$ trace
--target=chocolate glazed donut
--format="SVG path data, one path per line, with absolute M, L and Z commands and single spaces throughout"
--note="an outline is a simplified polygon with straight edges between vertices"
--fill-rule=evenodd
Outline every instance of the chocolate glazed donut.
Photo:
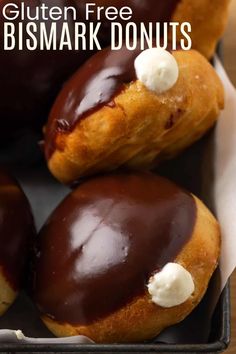
M 34 287 L 34 296 L 41 312 L 62 323 L 86 325 L 105 317 L 127 305 L 136 297 L 145 294 L 146 286 L 151 275 L 169 262 L 173 261 L 191 237 L 196 219 L 196 205 L 192 196 L 165 179 L 146 173 L 134 175 L 113 175 L 105 177 L 99 177 L 84 183 L 66 198 L 55 211 L 41 231 L 38 239 Z
M 0 252 L 0 313 L 1 315 L 14 300 L 22 285 L 22 281 L 25 275 L 24 272 L 30 246 L 32 244 L 35 233 L 34 221 L 29 203 L 23 192 L 15 180 L 5 171 L 1 169 L 0 172 L 0 245 L 1 243 Z
M 32 51 L 24 49 L 21 51 L 17 49 L 9 51 L 4 51 L 3 44 L 3 34 L 4 18 L 2 12 L 4 6 L 10 2 L 3 0 L 0 3 L 0 77 L 1 87 L 0 116 L 2 131 L 5 134 L 1 136 L 1 140 L 9 139 L 9 135 L 13 135 L 18 130 L 26 126 L 41 127 L 42 123 L 46 120 L 51 105 L 57 94 L 61 88 L 63 83 L 80 65 L 88 56 L 90 52 L 69 50 L 57 51 L 38 50 Z M 25 6 L 30 6 L 33 15 L 35 11 L 35 7 L 39 6 L 44 2 L 47 7 L 57 6 L 61 7 L 66 6 L 75 6 L 74 0 L 53 1 L 49 0 L 24 0 Z M 73 19 L 71 18 L 67 21 L 70 26 L 70 31 L 73 35 Z M 19 6 L 22 2 L 19 0 L 13 0 L 12 3 Z M 56 23 L 58 29 L 61 27 L 62 19 Z M 19 21 L 18 19 L 11 22 L 17 25 Z M 25 27 L 29 20 L 25 20 L 23 23 Z M 48 19 L 47 25 L 49 29 L 51 23 Z M 33 21 L 38 25 L 40 21 Z
M 181 321 L 192 311 L 203 297 L 218 260 L 220 247 L 220 235 L 218 223 L 206 207 L 195 197 L 166 179 L 150 173 L 135 173 L 125 174 L 119 173 L 94 178 L 83 183 L 69 195 L 55 210 L 40 232 L 35 250 L 35 259 L 33 289 L 33 297 L 41 313 L 42 320 L 55 335 L 60 337 L 78 335 L 84 335 L 99 343 L 118 343 L 143 341 L 154 337 L 165 328 Z M 153 298 L 149 288 L 150 282 L 170 265 L 184 268 L 189 274 L 194 289 L 180 302 L 167 306 L 158 302 Z M 176 300 L 184 283 L 171 287 L 171 278 L 176 285 L 176 274 L 172 272 L 170 276 L 163 284 L 163 289 L 169 289 L 171 296 Z
M 175 85 L 171 88 L 160 94 L 149 89 L 137 78 L 135 70 L 135 61 L 140 53 L 139 47 L 135 50 L 128 50 L 124 44 L 120 50 L 114 51 L 109 47 L 95 54 L 78 70 L 64 86 L 53 105 L 45 131 L 45 142 L 44 149 L 49 169 L 62 183 L 72 183 L 80 178 L 121 168 L 141 170 L 154 168 L 160 161 L 171 158 L 188 147 L 205 134 L 215 122 L 224 104 L 223 87 L 218 76 L 212 67 L 202 55 L 195 51 L 176 50 L 171 52 L 179 68 L 179 76 Z

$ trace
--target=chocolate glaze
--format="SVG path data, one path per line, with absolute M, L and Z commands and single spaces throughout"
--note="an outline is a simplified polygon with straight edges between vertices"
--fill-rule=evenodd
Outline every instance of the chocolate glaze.
M 41 312 L 48 315 L 58 321 L 74 324 L 89 324 L 114 312 L 132 301 L 135 297 L 144 295 L 149 277 L 156 271 L 160 270 L 166 263 L 173 261 L 191 237 L 196 218 L 196 205 L 192 196 L 167 180 L 149 173 L 119 174 L 96 178 L 84 183 L 72 192 L 57 208 L 40 232 L 36 249 L 36 259 L 34 285 L 34 297 Z
M 30 243 L 34 234 L 34 223 L 29 204 L 26 197 L 14 179 L 1 169 L 0 172 L 0 245 L 1 243 L 0 252 L 0 268 L 9 283 L 13 289 L 18 290 L 23 276 L 23 272 Z
M 2 9 L 10 1 L 2 0 L 0 2 L 0 79 L 1 85 L 0 92 L 1 96 L 0 105 L 0 109 L 1 131 L 5 133 L 1 135 L 1 140 L 9 140 L 9 135 L 14 135 L 16 131 L 27 126 L 36 127 L 41 127 L 42 123 L 46 121 L 51 106 L 62 85 L 69 77 L 85 60 L 90 55 L 90 51 L 70 51 L 66 50 L 62 51 L 38 51 L 40 50 L 30 51 L 25 49 L 21 51 L 17 50 L 9 51 L 4 51 L 3 46 L 3 27 L 5 19 L 2 14 Z M 24 0 L 25 6 L 30 6 L 33 15 L 36 6 L 40 6 L 43 3 L 50 7 L 55 6 L 76 6 L 76 1 L 72 0 Z M 74 32 L 73 19 L 68 21 L 70 28 L 70 33 Z M 22 1 L 18 0 L 14 0 L 10 2 L 19 5 Z M 62 21 L 57 21 L 59 30 L 61 25 Z M 12 22 L 18 25 L 19 19 Z M 48 28 L 52 22 L 47 21 Z M 24 20 L 24 28 L 28 21 Z M 39 21 L 34 21 L 37 25 Z
M 76 72 L 63 88 L 56 101 L 52 109 L 46 130 L 45 141 L 45 150 L 46 158 L 49 159 L 55 148 L 55 139 L 57 133 L 71 131 L 78 121 L 101 107 L 109 103 L 115 95 L 123 89 L 124 85 L 129 83 L 136 79 L 134 67 L 134 60 L 141 50 L 137 49 L 130 52 L 124 45 L 120 51 L 113 51 L 109 48 L 104 49 L 93 56 Z

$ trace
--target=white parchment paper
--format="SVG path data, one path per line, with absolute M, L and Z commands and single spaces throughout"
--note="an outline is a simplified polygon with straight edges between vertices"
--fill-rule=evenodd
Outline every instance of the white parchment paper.
M 221 286 L 223 290 L 226 283 L 236 266 L 236 91 L 229 79 L 223 67 L 218 58 L 215 59 L 215 67 L 224 85 L 225 91 L 225 108 L 220 117 L 216 128 L 215 139 L 215 159 L 214 194 L 216 213 L 221 226 L 222 234 L 222 245 L 220 266 L 221 270 Z

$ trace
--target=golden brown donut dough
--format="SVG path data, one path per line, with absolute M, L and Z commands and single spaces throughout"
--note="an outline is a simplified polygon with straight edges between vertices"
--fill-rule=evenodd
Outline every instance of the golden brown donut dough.
M 1 267 L 0 269 L 0 311 L 0 316 L 6 312 L 10 305 L 14 302 L 17 295 L 17 292 L 13 290 L 4 277 L 2 271 Z
M 191 35 L 192 41 L 192 48 L 197 50 L 201 53 L 208 58 L 212 57 L 215 51 L 216 46 L 224 31 L 228 17 L 228 11 L 230 0 L 182 0 L 178 6 L 173 16 L 172 20 L 180 23 L 185 22 L 190 22 L 192 29 Z M 181 35 L 179 31 L 178 37 L 181 38 Z
M 140 82 L 136 81 L 126 86 L 124 90 L 113 99 L 114 103 L 112 107 L 107 105 L 99 109 L 78 122 L 71 133 L 57 133 L 55 146 L 57 147 L 48 162 L 49 168 L 55 177 L 67 184 L 84 176 L 112 170 L 120 167 L 140 169 L 154 167 L 158 160 L 170 158 L 182 151 L 201 137 L 213 126 L 224 103 L 224 94 L 221 82 L 213 68 L 202 55 L 192 49 L 191 51 L 178 51 L 173 54 L 179 64 L 179 77 L 177 82 L 170 90 L 158 95 L 150 91 Z M 50 120 L 49 125 L 46 129 L 50 129 Z
M 197 205 L 197 217 L 195 227 L 191 238 L 179 255 L 175 261 L 184 266 L 191 274 L 195 283 L 195 291 L 191 298 L 181 305 L 170 308 L 163 308 L 156 305 L 152 302 L 148 293 L 145 296 L 137 298 L 130 304 L 106 318 L 89 325 L 76 327 L 66 323 L 61 324 L 53 320 L 46 316 L 41 317 L 47 327 L 58 337 L 79 335 L 83 335 L 87 336 L 98 343 L 111 343 L 118 342 L 122 343 L 129 342 L 135 342 L 153 338 L 165 328 L 181 321 L 195 308 L 202 298 L 206 290 L 212 274 L 216 267 L 220 250 L 220 232 L 218 224 L 213 216 L 200 200 L 194 197 Z
M 0 316 L 5 313 L 5 312 L 14 301 L 22 286 L 23 278 L 25 275 L 25 267 L 31 242 L 35 231 L 33 218 L 28 200 L 23 191 L 16 181 L 2 168 L 0 170 L 0 233 L 0 312 Z

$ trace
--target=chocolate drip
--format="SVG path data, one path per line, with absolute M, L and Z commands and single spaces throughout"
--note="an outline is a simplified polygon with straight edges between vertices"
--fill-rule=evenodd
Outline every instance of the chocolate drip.
M 23 192 L 15 181 L 6 172 L 1 170 L 0 173 L 0 241 L 1 245 L 0 250 L 0 269 L 13 289 L 18 290 L 23 276 L 23 272 L 30 243 L 34 234 L 34 224 L 33 219 L 28 201 Z
M 104 49 L 93 56 L 77 71 L 64 87 L 57 99 L 52 109 L 46 131 L 45 142 L 45 150 L 46 158 L 49 159 L 55 148 L 55 142 L 56 134 L 61 132 L 65 133 L 70 132 L 79 120 L 94 112 L 104 105 L 109 104 L 113 97 L 123 89 L 124 85 L 136 80 L 136 76 L 134 66 L 134 60 L 141 50 L 137 49 L 130 52 L 124 45 L 120 51 L 113 51 L 109 48 Z
M 60 322 L 67 322 L 73 324 L 89 324 L 110 314 L 128 304 L 138 296 L 144 295 L 147 283 L 151 275 L 162 268 L 165 264 L 176 259 L 179 253 L 191 237 L 196 219 L 196 205 L 192 196 L 167 180 L 148 173 L 122 174 L 99 177 L 84 183 L 70 194 L 57 208 L 41 231 L 38 239 L 34 288 L 35 299 L 42 313 L 46 314 Z

